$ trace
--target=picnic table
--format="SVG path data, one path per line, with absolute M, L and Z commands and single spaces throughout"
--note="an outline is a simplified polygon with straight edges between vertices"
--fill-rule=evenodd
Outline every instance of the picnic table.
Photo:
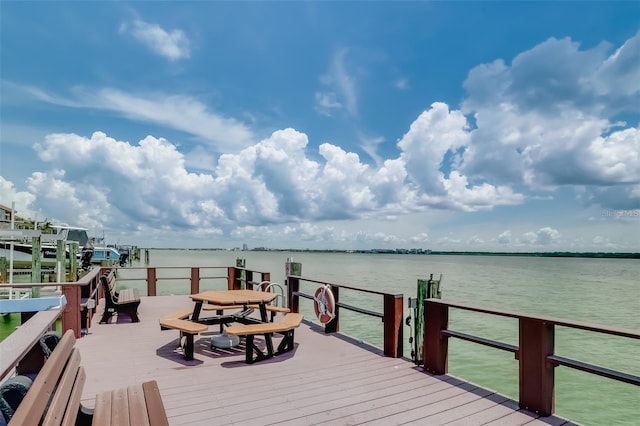
M 277 297 L 277 293 L 249 290 L 229 290 L 225 291 L 207 291 L 191 295 L 191 299 L 195 302 L 193 311 L 187 310 L 176 312 L 160 319 L 161 329 L 175 329 L 180 331 L 180 344 L 183 348 L 185 358 L 193 361 L 194 347 L 194 337 L 198 334 L 207 330 L 209 325 L 220 324 L 221 332 L 223 324 L 240 321 L 244 323 L 268 323 L 267 305 Z M 224 309 L 242 308 L 244 313 L 252 313 L 254 305 L 259 307 L 261 320 L 250 319 L 244 314 L 223 315 Z M 208 318 L 199 318 L 205 302 L 209 308 L 213 308 L 217 311 L 217 316 Z
M 268 292 L 249 290 L 228 290 L 224 291 L 207 291 L 191 295 L 191 299 L 195 302 L 194 309 L 190 319 L 191 321 L 198 322 L 204 302 L 222 307 L 229 306 L 237 306 L 241 305 L 245 310 L 250 305 L 258 305 L 262 322 L 268 322 L 267 311 L 267 304 L 274 300 L 278 295 L 273 292 Z

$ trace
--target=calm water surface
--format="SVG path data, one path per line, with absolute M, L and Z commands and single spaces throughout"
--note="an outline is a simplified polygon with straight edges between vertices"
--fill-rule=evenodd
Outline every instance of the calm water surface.
M 640 330 L 640 261 L 620 259 L 548 258 L 487 256 L 401 255 L 326 253 L 248 252 L 164 250 L 150 250 L 150 266 L 231 266 L 238 257 L 246 259 L 246 266 L 249 270 L 270 272 L 272 282 L 283 283 L 286 258 L 302 263 L 302 277 L 392 292 L 415 298 L 417 280 L 443 275 L 442 288 L 445 299 L 501 309 L 552 316 Z M 640 425 L 640 388 L 564 368 L 556 368 L 556 413 L 578 422 L 591 425 Z M 449 353 L 450 373 L 518 399 L 518 365 L 512 354 L 451 338 Z M 561 355 L 640 376 L 640 341 L 599 335 L 558 327 L 556 331 L 556 352 Z M 517 320 L 452 310 L 450 321 L 452 329 L 517 345 Z M 341 315 L 341 331 L 380 347 L 382 343 L 382 324 L 375 318 L 344 311 Z M 382 312 L 382 298 L 341 290 L 340 301 Z M 157 283 L 159 294 L 188 293 L 188 280 L 161 280 Z M 315 319 L 311 301 L 301 299 L 301 309 L 306 318 Z M 203 280 L 203 288 L 223 288 L 226 284 L 221 280 Z M 405 356 L 410 356 L 409 328 L 405 328 Z M 207 270 L 202 276 L 226 275 L 224 271 Z M 158 277 L 170 277 L 173 272 L 158 270 Z M 303 284 L 302 291 L 312 293 L 315 286 Z

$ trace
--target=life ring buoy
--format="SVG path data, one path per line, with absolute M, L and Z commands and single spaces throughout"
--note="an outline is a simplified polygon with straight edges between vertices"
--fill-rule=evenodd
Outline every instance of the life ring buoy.
M 321 324 L 326 324 L 335 318 L 335 300 L 329 285 L 324 285 L 317 289 L 314 296 L 314 307 L 315 313 Z

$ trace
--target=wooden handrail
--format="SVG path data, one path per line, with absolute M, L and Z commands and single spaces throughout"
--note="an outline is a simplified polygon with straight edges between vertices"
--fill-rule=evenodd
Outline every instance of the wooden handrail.
M 441 335 L 448 337 L 454 337 L 474 343 L 514 353 L 517 357 L 518 350 L 517 346 L 508 344 L 501 342 L 472 335 L 451 330 L 443 330 Z
M 91 294 L 92 290 L 97 286 L 102 271 L 110 268 L 94 268 L 77 281 L 73 282 L 39 283 L 13 283 L 12 287 L 26 288 L 59 286 L 63 294 L 66 298 L 67 303 L 62 312 L 62 317 L 63 331 L 70 329 L 74 331 L 76 338 L 81 337 L 81 302 L 83 289 L 85 289 L 85 294 Z
M 451 307 L 471 311 L 499 316 L 514 318 L 518 319 L 522 318 L 527 319 L 532 319 L 545 322 L 551 324 L 588 331 L 599 332 L 606 334 L 614 335 L 622 337 L 627 337 L 636 339 L 640 339 L 640 330 L 636 330 L 597 324 L 573 320 L 540 315 L 533 315 L 520 312 L 492 309 L 463 303 L 441 300 L 443 299 L 428 299 L 429 303 L 445 305 Z
M 61 314 L 61 309 L 57 308 L 38 312 L 3 340 L 0 344 L 0 380 L 2 380 L 11 373 L 14 369 L 39 341 L 40 337 L 47 331 L 51 329 Z
M 537 413 L 543 416 L 551 416 L 554 411 L 554 367 L 563 366 L 600 376 L 640 386 L 640 377 L 561 356 L 554 354 L 555 326 L 565 327 L 627 338 L 640 339 L 640 331 L 624 328 L 601 325 L 580 321 L 487 308 L 466 304 L 435 299 L 425 299 L 424 304 L 425 333 L 424 338 L 424 367 L 426 371 L 437 375 L 446 374 L 448 369 L 448 338 L 452 337 L 514 353 L 519 363 L 519 401 L 520 407 Z M 516 346 L 448 329 L 449 307 L 486 314 L 517 319 L 519 323 L 519 345 Z
M 366 315 L 372 316 L 384 319 L 384 314 L 379 312 L 374 311 L 362 308 L 352 305 L 340 302 L 337 302 L 335 305 L 340 308 Z M 308 294 L 299 292 L 295 292 L 293 297 L 301 297 L 307 299 L 313 300 L 315 298 Z
M 301 276 L 290 275 L 291 278 L 296 278 L 303 281 L 322 285 L 329 285 L 333 287 L 337 287 L 345 289 L 354 290 L 359 292 L 378 295 L 382 295 L 382 296 L 390 294 L 390 293 L 385 292 L 377 290 L 361 288 L 349 285 L 344 284 L 332 283 L 318 280 L 309 278 L 304 278 Z
M 340 308 L 362 314 L 377 317 L 382 319 L 384 326 L 384 336 L 383 351 L 386 356 L 395 357 L 403 357 L 403 315 L 404 299 L 402 294 L 387 293 L 382 291 L 360 288 L 354 286 L 327 282 L 295 275 L 288 275 L 286 279 L 288 284 L 288 307 L 293 312 L 299 312 L 299 298 L 314 300 L 314 296 L 300 291 L 300 282 L 330 286 L 335 300 L 335 307 L 334 318 L 325 325 L 325 334 L 339 331 Z M 381 313 L 340 302 L 340 293 L 343 289 L 381 296 L 383 297 L 383 312 Z
M 563 366 L 575 369 L 592 374 L 623 382 L 635 385 L 640 387 L 640 376 L 629 374 L 606 368 L 560 356 L 553 355 L 547 357 L 547 360 L 558 366 Z
M 245 271 L 245 280 L 249 282 L 253 274 L 260 274 L 264 280 L 269 280 L 271 273 L 250 270 L 245 268 L 230 267 L 200 266 L 191 267 L 187 266 L 156 266 L 152 267 L 131 267 L 121 268 L 127 271 L 144 271 L 144 276 L 133 278 L 128 278 L 118 277 L 118 282 L 135 281 L 142 281 L 146 283 L 147 291 L 147 296 L 157 296 L 159 283 L 163 281 L 188 281 L 190 285 L 188 290 L 185 289 L 185 294 L 194 294 L 200 292 L 200 285 L 201 281 L 207 279 L 226 280 L 228 289 L 240 288 L 241 284 L 240 272 Z M 160 271 L 185 271 L 184 276 L 159 276 Z M 204 274 L 208 270 L 225 270 L 226 275 L 215 275 L 211 272 Z M 116 271 L 120 269 L 119 267 L 113 267 Z
M 77 281 L 67 282 L 57 282 L 35 283 L 12 283 L 11 287 L 19 288 L 42 287 L 63 286 L 67 285 L 76 286 L 84 286 L 89 284 L 98 278 L 103 268 L 94 268 L 91 270 Z M 4 286 L 8 286 L 8 284 L 3 284 Z

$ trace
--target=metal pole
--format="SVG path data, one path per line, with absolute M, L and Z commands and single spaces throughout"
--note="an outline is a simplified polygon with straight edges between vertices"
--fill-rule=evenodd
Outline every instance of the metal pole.
M 13 289 L 12 291 L 13 278 L 13 274 L 14 252 L 14 245 L 13 240 L 10 244 L 10 248 L 9 271 L 9 299 L 12 299 Z M 15 230 L 15 202 L 12 202 L 11 209 L 11 230 Z

